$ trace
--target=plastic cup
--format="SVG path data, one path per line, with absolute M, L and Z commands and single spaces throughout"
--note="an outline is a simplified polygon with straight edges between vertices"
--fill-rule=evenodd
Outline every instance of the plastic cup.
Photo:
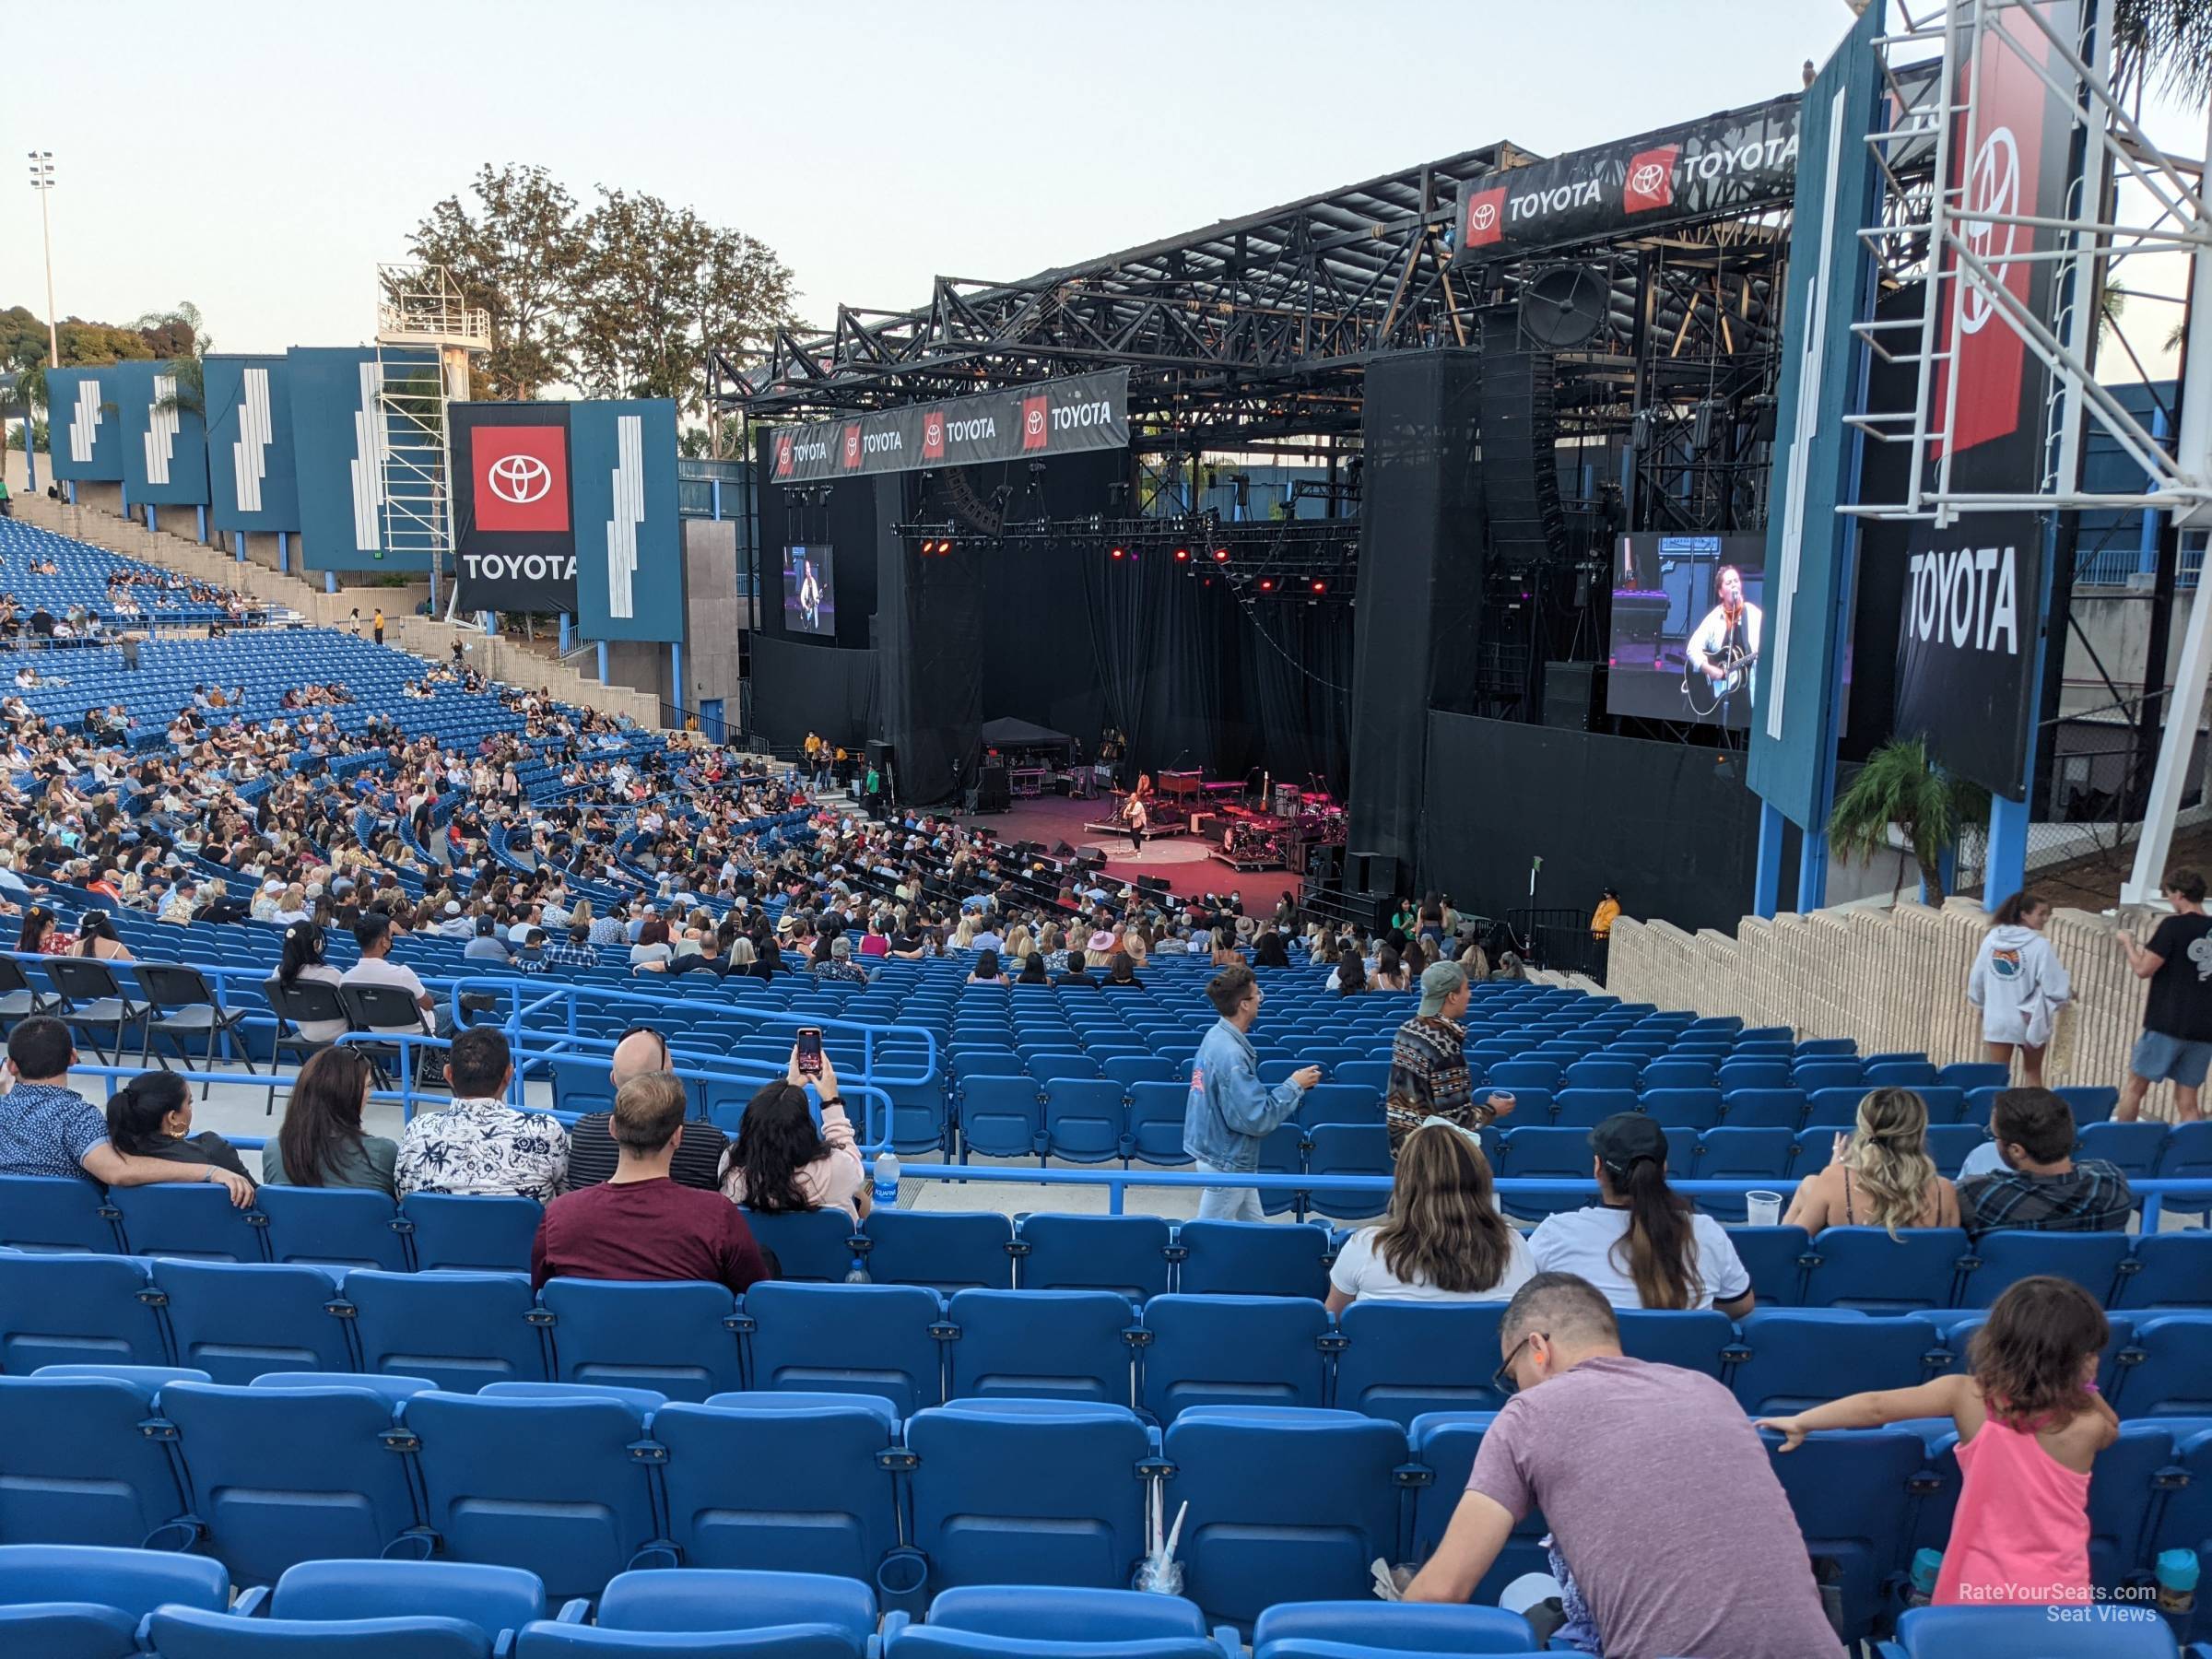
M 1756 1226 L 1771 1226 L 1779 1224 L 1783 1205 L 1783 1195 L 1775 1192 L 1756 1190 L 1746 1193 L 1748 1224 Z

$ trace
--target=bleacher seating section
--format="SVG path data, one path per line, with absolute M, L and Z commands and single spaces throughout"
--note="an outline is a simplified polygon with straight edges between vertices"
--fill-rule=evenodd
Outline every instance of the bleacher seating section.
M 23 616 L 41 605 L 58 619 L 73 606 L 82 605 L 99 612 L 112 629 L 119 620 L 108 588 L 109 577 L 122 571 L 145 576 L 173 576 L 175 572 L 59 535 L 21 520 L 0 517 L 0 591 L 14 596 Z M 134 582 L 128 592 L 145 616 L 129 626 L 205 624 L 223 618 L 222 606 L 193 601 L 181 592 L 165 590 L 149 582 Z M 29 568 L 33 559 L 55 564 L 55 573 L 33 572 Z

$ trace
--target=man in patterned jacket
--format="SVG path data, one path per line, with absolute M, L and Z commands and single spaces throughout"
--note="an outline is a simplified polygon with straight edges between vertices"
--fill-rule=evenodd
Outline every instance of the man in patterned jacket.
M 453 1039 L 445 1071 L 453 1099 L 443 1110 L 416 1115 L 403 1136 L 397 1156 L 396 1181 L 400 1198 L 415 1193 L 451 1194 L 515 1194 L 549 1203 L 565 1186 L 570 1146 L 567 1130 L 549 1113 L 517 1110 L 504 1103 L 513 1075 L 512 1051 L 503 1032 L 477 1026 Z

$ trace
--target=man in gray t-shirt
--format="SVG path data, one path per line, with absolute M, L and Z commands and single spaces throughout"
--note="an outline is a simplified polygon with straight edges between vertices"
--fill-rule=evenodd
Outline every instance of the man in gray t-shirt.
M 1842 1647 L 1825 1616 L 1803 1536 L 1758 1432 L 1735 1399 L 1711 1377 L 1623 1356 L 1612 1309 L 1595 1287 L 1571 1274 L 1543 1273 L 1526 1282 L 1502 1319 L 1500 1342 L 1515 1393 L 1483 1438 L 1466 1490 L 1437 1550 L 1406 1591 L 1407 1601 L 1465 1602 L 1498 1557 L 1515 1524 L 1539 1508 L 1609 1659 L 1648 1659 L 1694 1653 L 1701 1659 L 1842 1659 Z

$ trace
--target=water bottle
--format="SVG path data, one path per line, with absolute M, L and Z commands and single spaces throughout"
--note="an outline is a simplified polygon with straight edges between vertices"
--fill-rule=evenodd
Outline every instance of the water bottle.
M 2159 1609 L 2170 1618 L 2185 1618 L 2192 1612 L 2200 1567 L 2197 1552 L 2187 1548 L 2174 1548 L 2160 1552 L 2156 1559 L 2155 1571 Z
M 1922 1547 L 1915 1552 L 1912 1564 L 1908 1606 L 1924 1606 L 1930 1605 L 1939 1578 L 1943 1557 L 1941 1551 L 1931 1547 Z
M 882 1207 L 896 1207 L 900 1174 L 900 1160 L 895 1153 L 887 1149 L 877 1156 L 873 1168 L 873 1195 L 875 1206 Z

